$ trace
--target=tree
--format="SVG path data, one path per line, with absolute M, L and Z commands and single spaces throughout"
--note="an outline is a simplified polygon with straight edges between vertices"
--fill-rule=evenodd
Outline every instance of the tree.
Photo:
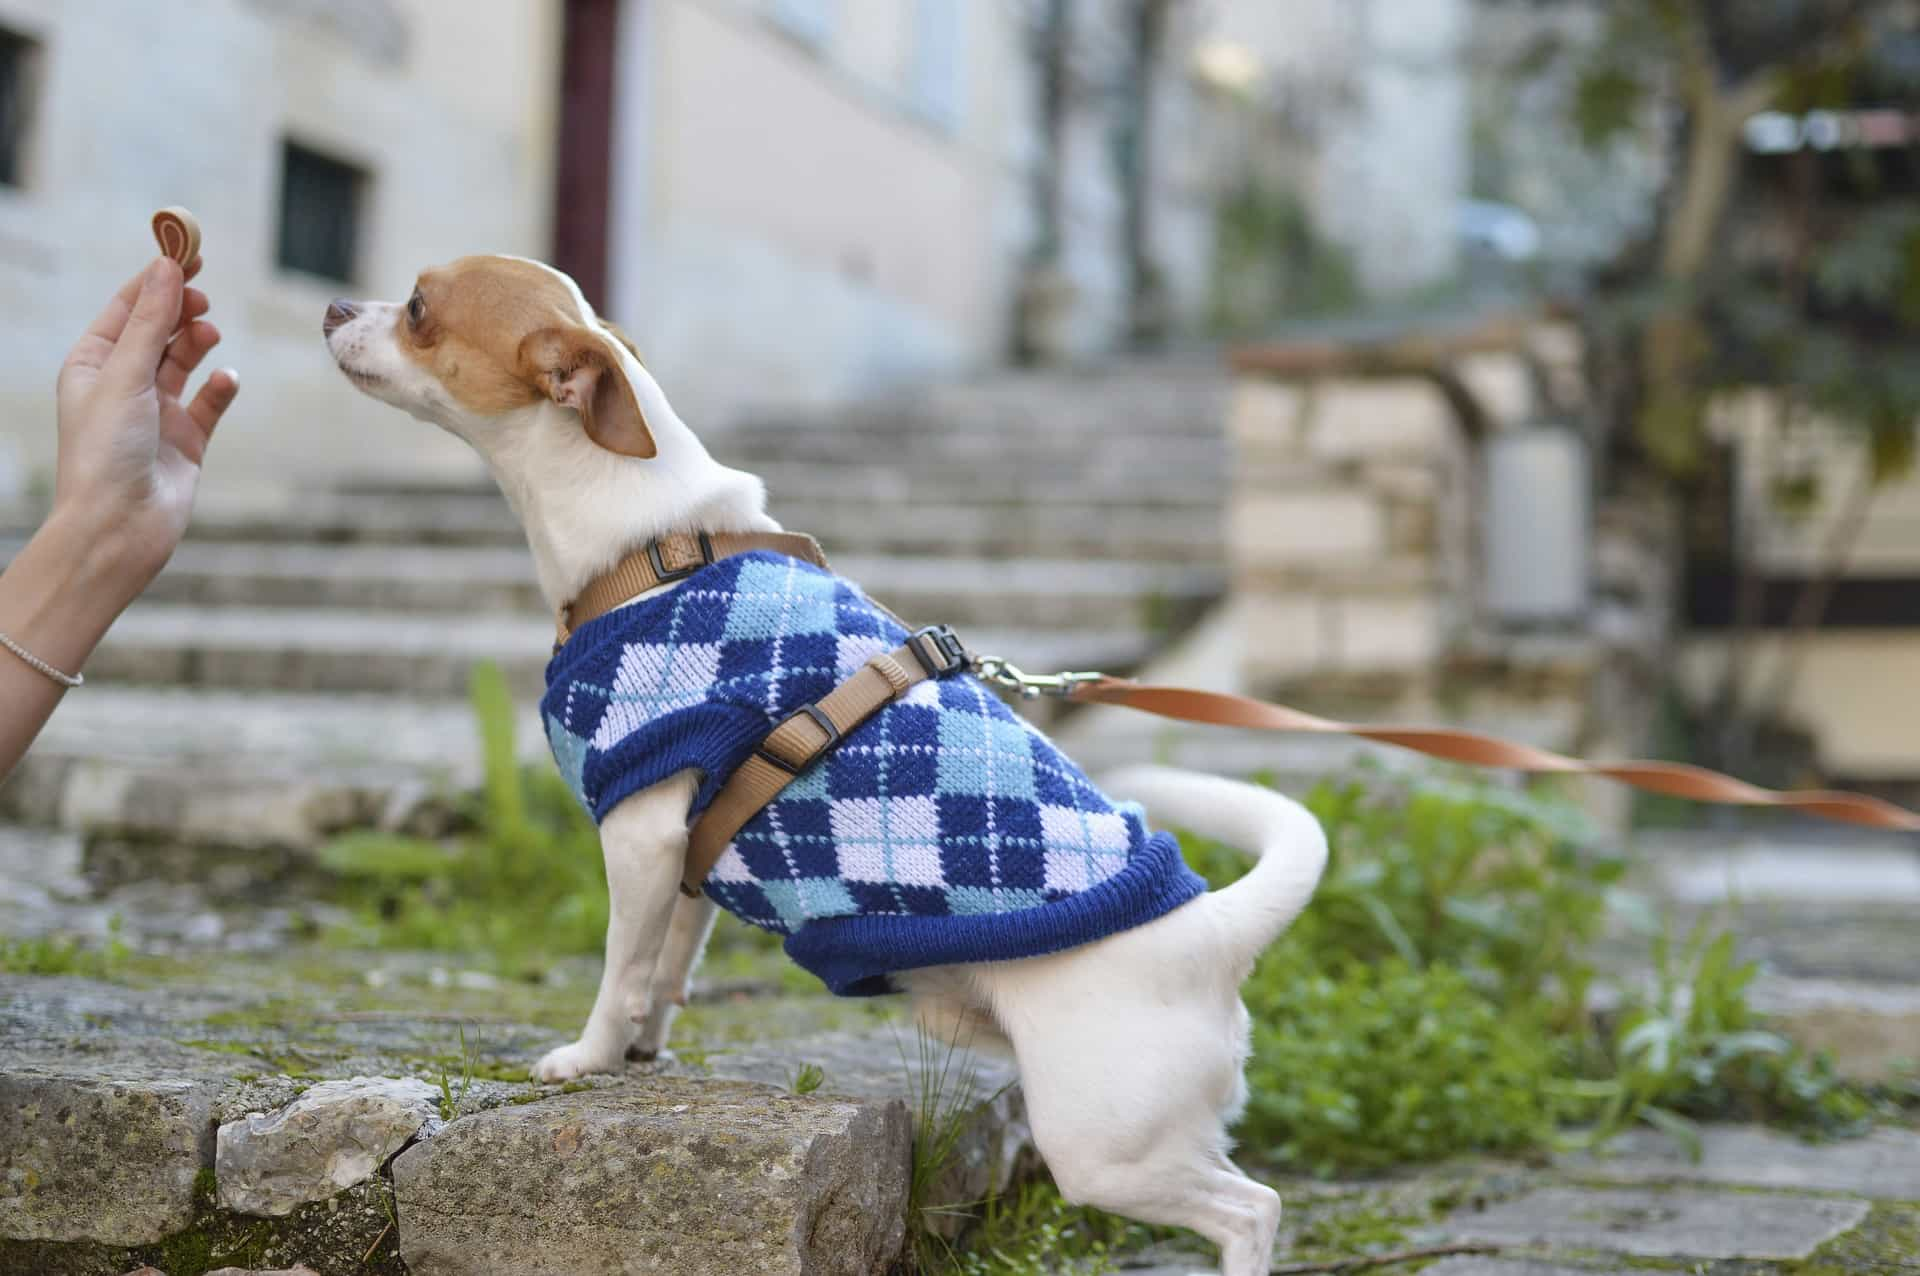
M 1599 146 L 1631 129 L 1650 130 L 1667 153 L 1667 180 L 1653 234 L 1598 278 L 1587 312 L 1614 462 L 1665 476 L 1699 501 L 1725 491 L 1709 424 L 1732 391 L 1762 389 L 1771 403 L 1776 435 L 1827 421 L 1855 430 L 1869 461 L 1863 480 L 1843 496 L 1819 565 L 1791 609 L 1786 642 L 1769 679 L 1755 677 L 1754 636 L 1762 594 L 1751 538 L 1734 532 L 1719 538 L 1736 583 L 1735 645 L 1713 710 L 1726 729 L 1708 745 L 1731 767 L 1747 765 L 1757 724 L 1777 717 L 1791 694 L 1805 646 L 1846 566 L 1876 485 L 1911 466 L 1920 395 L 1920 180 L 1878 162 L 1856 114 L 1861 107 L 1888 107 L 1909 123 L 1920 109 L 1920 9 L 1905 0 L 1609 0 L 1596 6 L 1599 36 L 1583 47 L 1548 50 L 1538 57 L 1578 59 L 1571 110 L 1585 140 Z M 1775 491 L 1777 514 L 1821 498 L 1811 471 Z M 1750 140 L 1766 141 L 1776 156 L 1756 156 Z
M 1154 143 L 1157 87 L 1168 44 L 1170 17 L 1182 0 L 1132 0 L 1125 17 L 1129 50 L 1116 141 L 1116 157 L 1122 189 L 1129 286 L 1127 339 L 1135 347 L 1152 347 L 1165 341 L 1169 326 L 1166 279 L 1152 247 L 1151 213 L 1158 173 Z
M 1040 152 L 1032 171 L 1032 203 L 1037 223 L 1034 243 L 1023 263 L 1016 300 L 1013 355 L 1021 363 L 1045 362 L 1057 357 L 1055 330 L 1071 292 L 1061 266 L 1065 216 L 1064 170 L 1067 128 L 1071 106 L 1071 54 L 1074 38 L 1072 0 L 1038 0 L 1028 6 L 1024 22 L 1027 51 L 1035 71 Z

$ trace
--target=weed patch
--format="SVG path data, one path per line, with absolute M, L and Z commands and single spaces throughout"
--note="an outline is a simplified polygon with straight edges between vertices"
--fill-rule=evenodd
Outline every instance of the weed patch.
M 1634 1123 L 1649 1123 L 1689 1139 L 1696 1119 L 1764 1120 L 1806 1132 L 1841 1133 L 1863 1124 L 1873 1104 L 1834 1077 L 1831 1066 L 1768 1029 L 1745 995 L 1756 968 L 1736 960 L 1732 933 L 1700 930 L 1683 943 L 1655 941 L 1653 989 L 1631 990 L 1610 1032 L 1598 1033 L 1586 1008 L 1594 974 L 1589 956 L 1625 865 L 1593 850 L 1570 810 L 1512 791 L 1441 781 L 1324 785 L 1307 802 L 1327 829 L 1332 853 L 1322 886 L 1305 914 L 1262 957 L 1243 991 L 1255 1024 L 1248 1078 L 1252 1097 L 1238 1132 L 1250 1155 L 1289 1169 L 1325 1174 L 1432 1160 L 1466 1152 L 1513 1152 L 1598 1142 Z M 1246 871 L 1242 855 L 1190 840 L 1189 859 L 1219 888 Z
M 50 976 L 55 975 L 73 975 L 105 979 L 119 973 L 129 957 L 129 949 L 120 938 L 121 922 L 116 915 L 109 921 L 109 934 L 105 944 L 97 948 L 87 947 L 74 940 L 54 937 L 42 937 L 11 940 L 0 938 L 0 973 Z
M 442 842 L 373 830 L 347 833 L 321 849 L 320 860 L 335 881 L 337 897 L 351 908 L 355 920 L 328 937 L 347 947 L 445 951 L 481 955 L 510 977 L 538 977 L 557 957 L 601 954 L 609 910 L 598 829 L 549 763 L 523 767 L 518 760 L 511 695 L 498 668 L 483 663 L 474 670 L 469 690 L 483 745 L 484 779 L 481 791 L 466 798 L 460 814 L 465 831 Z M 769 977 L 787 991 L 818 991 L 818 981 L 779 957 L 778 938 L 739 923 L 722 922 L 703 968 L 712 976 Z

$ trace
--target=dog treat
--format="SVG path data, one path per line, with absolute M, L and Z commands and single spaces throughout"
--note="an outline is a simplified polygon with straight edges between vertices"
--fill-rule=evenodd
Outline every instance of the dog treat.
M 201 231 L 197 220 L 189 210 L 181 207 L 169 207 L 156 212 L 152 220 L 153 233 L 163 254 L 173 259 L 184 269 L 199 255 L 201 243 Z

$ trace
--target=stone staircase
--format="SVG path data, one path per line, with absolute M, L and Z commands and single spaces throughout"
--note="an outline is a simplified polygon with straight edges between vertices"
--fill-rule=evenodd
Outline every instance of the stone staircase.
M 149 593 L 119 621 L 88 667 L 89 688 L 67 700 L 19 771 L 0 791 L 0 823 L 112 842 L 253 852 L 263 880 L 283 871 L 337 830 L 370 824 L 433 827 L 450 794 L 478 778 L 480 751 L 464 693 L 475 662 L 500 665 L 523 707 L 520 745 L 530 758 L 544 748 L 533 712 L 552 635 L 517 527 L 492 489 L 363 483 L 264 503 L 206 502 L 190 539 Z M 822 538 L 838 567 L 912 621 L 954 623 L 973 645 L 1033 667 L 1135 668 L 1201 615 L 1222 591 L 1225 372 L 1200 362 L 1126 366 L 1088 374 L 1019 374 L 941 387 L 828 416 L 767 418 L 712 437 L 720 458 L 764 475 L 779 519 Z M 31 521 L 0 537 L 0 559 L 12 556 Z

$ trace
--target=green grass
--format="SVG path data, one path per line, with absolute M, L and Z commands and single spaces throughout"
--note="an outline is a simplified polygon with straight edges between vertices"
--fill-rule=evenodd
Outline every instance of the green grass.
M 484 787 L 465 801 L 463 833 L 441 841 L 370 830 L 346 833 L 321 849 L 320 861 L 333 877 L 337 899 L 351 908 L 355 920 L 327 936 L 333 944 L 351 948 L 447 951 L 472 955 L 510 978 L 538 976 L 560 957 L 601 954 L 609 914 L 598 828 L 548 762 L 523 767 L 518 760 L 511 695 L 498 668 L 483 664 L 475 669 L 469 692 L 483 741 Z M 778 938 L 742 924 L 721 924 L 702 967 L 708 978 L 771 976 L 785 992 L 820 992 L 819 981 L 780 957 Z
M 1866 1096 L 1839 1081 L 1828 1064 L 1771 1031 L 1746 1000 L 1755 967 L 1736 960 L 1732 933 L 1701 930 L 1683 944 L 1655 941 L 1653 990 L 1631 993 L 1608 1031 L 1599 1030 L 1585 1008 L 1594 973 L 1590 955 L 1625 865 L 1594 850 L 1570 809 L 1513 791 L 1441 780 L 1386 782 L 1321 787 L 1308 802 L 1327 828 L 1332 851 L 1322 886 L 1305 914 L 1263 955 L 1243 991 L 1255 1024 L 1248 1078 L 1252 1099 L 1237 1132 L 1250 1156 L 1278 1168 L 1324 1174 L 1437 1160 L 1461 1153 L 1526 1151 L 1602 1140 L 1635 1123 L 1649 1123 L 1688 1139 L 1695 1119 L 1763 1120 L 1810 1133 L 1844 1133 L 1861 1126 L 1873 1109 Z M 1190 841 L 1189 857 L 1218 887 L 1245 871 L 1240 854 Z
M 86 947 L 71 938 L 43 937 L 10 940 L 0 937 L 0 973 L 38 975 L 75 975 L 94 978 L 110 978 L 124 968 L 130 951 L 120 938 L 121 920 L 116 916 L 110 919 L 108 941 L 99 948 Z
M 1036 1181 L 986 1203 L 974 1228 L 967 1234 L 961 1247 L 942 1255 L 941 1265 L 921 1270 L 941 1276 L 1102 1276 L 1119 1271 L 1114 1257 L 1149 1241 L 1146 1230 L 1118 1217 L 1068 1203 L 1051 1184 Z
M 816 1092 L 826 1080 L 824 1070 L 814 1063 L 803 1063 L 797 1070 L 791 1084 L 791 1089 L 795 1094 L 804 1095 Z

